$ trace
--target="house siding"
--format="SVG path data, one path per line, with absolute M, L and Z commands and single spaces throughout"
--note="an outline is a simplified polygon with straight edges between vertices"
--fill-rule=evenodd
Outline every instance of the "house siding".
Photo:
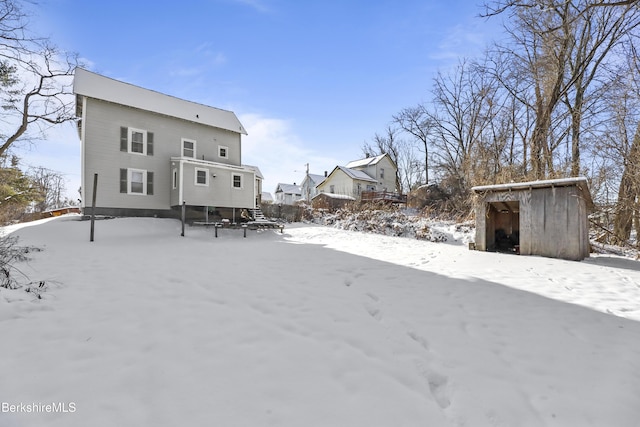
M 364 172 L 373 178 L 377 180 L 376 189 L 378 191 L 385 190 L 391 192 L 396 192 L 396 168 L 392 161 L 386 156 L 381 159 L 381 160 L 374 164 L 363 167 L 357 167 L 353 168 Z M 384 170 L 384 177 L 380 177 L 382 170 Z
M 317 188 L 319 192 L 331 193 L 331 186 L 335 187 L 333 193 L 351 196 L 356 198 L 360 196 L 358 189 L 358 183 L 361 187 L 360 191 L 367 191 L 367 186 L 375 186 L 377 190 L 376 183 L 352 178 L 339 169 L 336 169 L 331 175 L 320 184 Z
M 182 198 L 188 205 L 239 208 L 255 208 L 255 175 L 253 171 L 249 171 L 239 168 L 237 169 L 190 161 L 182 159 L 181 164 L 183 181 L 182 185 L 183 191 Z M 208 185 L 195 185 L 195 179 L 196 169 L 206 169 L 208 176 Z M 242 189 L 233 188 L 233 175 L 241 175 Z M 180 203 L 178 197 L 172 197 L 172 201 Z M 171 163 L 177 163 L 174 159 Z
M 240 134 L 180 119 L 91 98 L 82 97 L 83 109 L 82 137 L 83 175 L 83 207 L 90 206 L 94 173 L 99 175 L 96 206 L 107 208 L 132 208 L 144 210 L 168 210 L 170 206 L 175 205 L 179 195 L 172 192 L 172 166 L 166 159 L 182 155 L 182 139 L 196 140 L 196 158 L 232 165 L 240 165 L 241 159 Z M 119 169 L 132 168 L 154 172 L 154 195 L 134 195 L 119 192 Z M 134 128 L 152 132 L 154 136 L 154 151 L 152 156 L 120 151 L 120 127 Z M 218 153 L 218 145 L 228 146 L 228 158 L 219 158 Z

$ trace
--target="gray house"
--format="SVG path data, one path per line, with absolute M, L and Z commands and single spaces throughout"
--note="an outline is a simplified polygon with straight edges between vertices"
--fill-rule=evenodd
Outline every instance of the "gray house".
M 85 214 L 90 213 L 94 174 L 98 174 L 96 213 L 121 216 L 147 216 L 176 217 L 183 202 L 195 213 L 214 213 L 222 217 L 232 217 L 242 208 L 254 209 L 261 195 L 262 178 L 258 167 L 242 166 L 241 137 L 246 131 L 233 112 L 184 100 L 115 80 L 78 68 L 75 73 L 74 88 L 77 105 L 78 127 L 82 148 L 82 209 Z
M 573 178 L 472 187 L 476 197 L 476 238 L 475 245 L 477 250 L 504 251 L 513 252 L 525 255 L 535 255 L 572 260 L 580 260 L 589 256 L 590 251 L 588 219 L 587 215 L 593 204 L 586 178 Z

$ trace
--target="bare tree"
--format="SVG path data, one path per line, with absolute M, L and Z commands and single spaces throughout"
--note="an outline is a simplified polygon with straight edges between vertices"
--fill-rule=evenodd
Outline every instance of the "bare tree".
M 517 8 L 529 8 L 543 10 L 554 7 L 553 0 L 498 0 L 490 2 L 484 4 L 485 12 L 481 16 L 486 17 L 498 15 Z M 579 12 L 584 13 L 595 8 L 609 8 L 635 6 L 639 4 L 640 0 L 613 0 L 609 1 L 601 0 L 589 0 L 582 3 Z
M 514 88 L 513 93 L 535 113 L 535 126 L 528 142 L 530 164 L 534 178 L 541 179 L 554 174 L 554 151 L 566 140 L 571 140 L 570 173 L 577 176 L 580 172 L 580 146 L 582 126 L 588 92 L 597 78 L 599 69 L 624 35 L 634 30 L 640 22 L 636 4 L 611 8 L 595 8 L 590 6 L 596 4 L 577 0 L 546 0 L 541 2 L 519 1 L 500 3 L 501 7 L 493 10 L 500 13 L 509 10 L 513 19 L 508 28 L 511 44 L 502 47 L 502 53 L 512 59 L 512 64 L 520 64 L 519 75 L 530 86 L 526 92 Z
M 27 16 L 20 6 L 19 0 L 0 0 L 0 102 L 4 113 L 0 119 L 0 156 L 6 153 L 9 148 L 20 141 L 32 141 L 37 137 L 42 136 L 49 127 L 74 119 L 72 88 L 72 78 L 77 62 L 76 55 L 64 53 L 51 44 L 49 40 L 32 35 L 29 30 Z
M 429 147 L 432 143 L 431 138 L 433 138 L 433 132 L 435 125 L 430 114 L 427 110 L 425 106 L 421 104 L 415 107 L 409 107 L 402 110 L 397 114 L 393 116 L 393 122 L 397 125 L 404 131 L 409 134 L 419 143 L 421 152 L 424 156 L 424 184 L 429 184 Z M 413 173 L 415 168 L 415 160 L 412 160 L 414 167 L 411 168 Z
M 60 173 L 44 167 L 33 167 L 29 169 L 28 174 L 36 190 L 41 194 L 40 202 L 35 205 L 35 212 L 41 212 L 61 207 L 68 202 L 64 194 L 66 189 L 64 176 Z

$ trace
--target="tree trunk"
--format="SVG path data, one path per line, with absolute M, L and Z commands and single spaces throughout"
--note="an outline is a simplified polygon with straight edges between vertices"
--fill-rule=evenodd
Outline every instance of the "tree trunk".
M 634 209 L 638 195 L 640 173 L 640 124 L 639 122 L 629 152 L 625 161 L 625 165 L 620 184 L 614 222 L 614 231 L 615 239 L 614 244 L 623 244 L 627 242 L 630 236 L 633 220 Z

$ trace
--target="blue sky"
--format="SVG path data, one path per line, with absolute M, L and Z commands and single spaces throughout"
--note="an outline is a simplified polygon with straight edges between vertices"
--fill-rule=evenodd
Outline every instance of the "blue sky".
M 480 0 L 414 0 L 340 1 L 246 0 L 124 1 L 48 0 L 38 4 L 32 24 L 36 32 L 51 38 L 60 48 L 79 53 L 88 69 L 113 78 L 188 100 L 234 111 L 250 134 L 243 138 L 243 163 L 259 166 L 265 176 L 264 190 L 273 193 L 278 182 L 301 183 L 308 162 L 312 173 L 320 173 L 362 157 L 362 145 L 384 131 L 394 115 L 402 109 L 429 100 L 432 81 L 438 70 L 444 70 L 456 64 L 460 58 L 480 55 L 492 36 L 498 33 L 499 22 L 478 18 Z M 80 142 L 71 124 L 51 132 L 47 140 L 19 154 L 25 164 L 48 167 L 66 174 L 70 194 L 76 198 L 80 175 Z

